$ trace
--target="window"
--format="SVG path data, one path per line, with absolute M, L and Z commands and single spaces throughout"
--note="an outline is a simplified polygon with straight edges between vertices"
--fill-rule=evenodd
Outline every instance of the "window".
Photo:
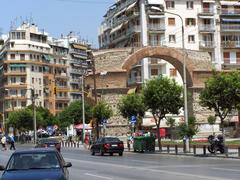
M 158 76 L 158 69 L 151 69 L 151 76 Z
M 166 1 L 166 8 L 169 9 L 174 9 L 175 7 L 175 2 L 173 1 Z
M 17 39 L 20 39 L 20 32 L 17 32 Z
M 11 77 L 11 83 L 16 83 L 16 77 Z
M 26 107 L 26 101 L 21 101 L 21 107 Z
M 176 41 L 175 35 L 169 35 L 169 42 L 171 43 L 175 43 Z
M 39 96 L 42 96 L 42 92 L 43 91 L 39 90 Z
M 34 78 L 32 78 L 32 85 L 34 82 Z
M 21 83 L 25 83 L 26 82 L 26 78 L 25 77 L 21 77 L 20 80 Z
M 31 61 L 33 57 L 31 53 L 30 55 L 30 59 Z
M 25 60 L 25 54 L 20 54 L 20 60 Z
M 230 52 L 224 52 L 223 54 L 224 58 L 224 62 L 225 64 L 229 64 L 230 62 Z
M 195 26 L 196 24 L 196 20 L 193 18 L 186 18 L 186 26 Z
M 175 25 L 175 18 L 168 18 L 168 25 L 173 26 Z
M 189 35 L 188 38 L 188 43 L 195 43 L 195 36 L 193 35 Z
M 187 1 L 186 3 L 187 9 L 193 9 L 194 7 L 194 2 L 192 1 Z
M 15 59 L 15 54 L 10 54 L 10 59 Z
M 31 71 L 34 71 L 34 66 L 31 66 Z
M 177 76 L 177 69 L 175 68 L 170 68 L 170 76 L 173 77 Z
M 41 85 L 41 81 L 42 82 L 40 77 L 39 80 L 39 85 Z

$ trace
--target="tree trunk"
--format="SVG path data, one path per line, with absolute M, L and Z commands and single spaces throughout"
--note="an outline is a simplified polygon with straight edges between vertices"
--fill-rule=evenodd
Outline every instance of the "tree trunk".
M 238 110 L 238 127 L 240 127 L 240 110 Z
M 157 132 L 158 144 L 159 150 L 161 153 L 162 149 L 161 141 L 160 130 L 160 122 L 159 125 L 157 123 Z

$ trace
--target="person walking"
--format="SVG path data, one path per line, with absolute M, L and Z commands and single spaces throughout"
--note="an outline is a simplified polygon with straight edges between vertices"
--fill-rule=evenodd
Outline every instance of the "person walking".
M 16 150 L 15 146 L 15 142 L 14 137 L 12 134 L 10 137 L 10 146 L 11 144 L 10 149 L 11 150 L 13 150 L 11 149 Z
M 2 152 L 3 151 L 7 150 L 6 145 L 6 136 L 4 134 L 1 139 L 2 148 Z

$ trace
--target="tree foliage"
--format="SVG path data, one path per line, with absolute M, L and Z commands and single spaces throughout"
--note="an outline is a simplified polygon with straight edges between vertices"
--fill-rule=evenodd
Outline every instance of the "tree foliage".
M 58 115 L 58 119 L 61 127 L 67 127 L 72 124 L 77 124 L 82 123 L 82 101 L 74 101 L 67 107 Z M 85 123 L 89 123 L 89 122 L 92 117 L 92 109 L 90 105 L 85 101 Z
M 145 106 L 143 101 L 143 97 L 142 94 L 138 94 L 132 93 L 134 94 L 129 94 L 125 96 L 123 96 L 118 105 L 118 108 L 121 114 L 124 118 L 128 118 L 128 119 L 133 116 L 137 117 L 138 121 L 141 120 L 144 115 L 145 111 Z
M 108 119 L 112 116 L 113 112 L 110 106 L 105 103 L 106 102 L 100 101 L 94 106 L 93 111 L 93 117 L 97 120 L 98 124 L 102 122 L 103 121 L 101 120 Z
M 223 73 L 225 72 L 220 73 L 214 72 L 213 76 L 208 79 L 205 84 L 205 88 L 200 94 L 200 104 L 205 107 L 215 112 L 215 116 L 219 117 L 221 121 L 222 133 L 223 131 L 223 122 L 224 120 L 234 109 L 239 108 L 240 104 L 240 72 L 235 72 Z
M 173 141 L 173 129 L 176 125 L 176 120 L 175 119 L 171 117 L 167 117 L 166 120 L 166 126 L 167 124 L 170 128 L 171 141 L 172 139 Z
M 155 123 L 158 130 L 160 127 L 160 123 L 162 119 L 166 118 L 166 114 L 179 114 L 179 110 L 183 107 L 182 88 L 181 86 L 180 86 L 173 80 L 163 76 L 159 76 L 159 77 L 152 80 L 149 80 L 143 88 L 143 93 L 144 103 L 147 109 L 152 113 L 155 120 Z M 160 131 L 157 131 L 159 150 L 161 150 L 161 138 L 159 132 Z
M 178 127 L 179 136 L 182 138 L 184 138 L 184 136 L 188 136 L 188 138 L 192 139 L 193 136 L 196 135 L 197 131 L 198 133 L 198 128 L 196 122 L 196 118 L 194 117 L 189 117 L 188 121 L 188 125 L 185 123 L 180 124 Z

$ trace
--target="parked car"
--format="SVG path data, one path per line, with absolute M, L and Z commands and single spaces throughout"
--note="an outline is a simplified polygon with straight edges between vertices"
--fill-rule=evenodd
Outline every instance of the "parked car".
M 69 178 L 69 173 L 67 168 L 72 166 L 73 165 L 69 162 L 65 162 L 63 158 L 59 152 L 55 149 L 43 148 L 40 148 L 36 149 L 16 151 L 12 154 L 6 166 L 0 165 L 0 171 L 4 171 L 2 175 L 1 180 L 30 180 L 35 179 L 42 180 L 46 179 L 59 180 L 68 180 Z
M 35 148 L 49 148 L 53 147 L 51 148 L 56 148 L 60 153 L 61 149 L 61 144 L 59 140 L 60 139 L 54 138 L 48 137 L 50 138 L 42 138 L 37 141 L 37 146 L 36 144 Z
M 103 138 L 99 138 L 91 147 L 90 150 L 92 155 L 95 155 L 95 153 L 99 153 L 103 156 L 106 153 L 110 153 L 108 154 L 113 155 L 113 153 L 118 153 L 120 157 L 121 156 L 123 155 L 124 147 L 123 141 L 120 141 L 120 139 L 115 137 L 101 137 Z

